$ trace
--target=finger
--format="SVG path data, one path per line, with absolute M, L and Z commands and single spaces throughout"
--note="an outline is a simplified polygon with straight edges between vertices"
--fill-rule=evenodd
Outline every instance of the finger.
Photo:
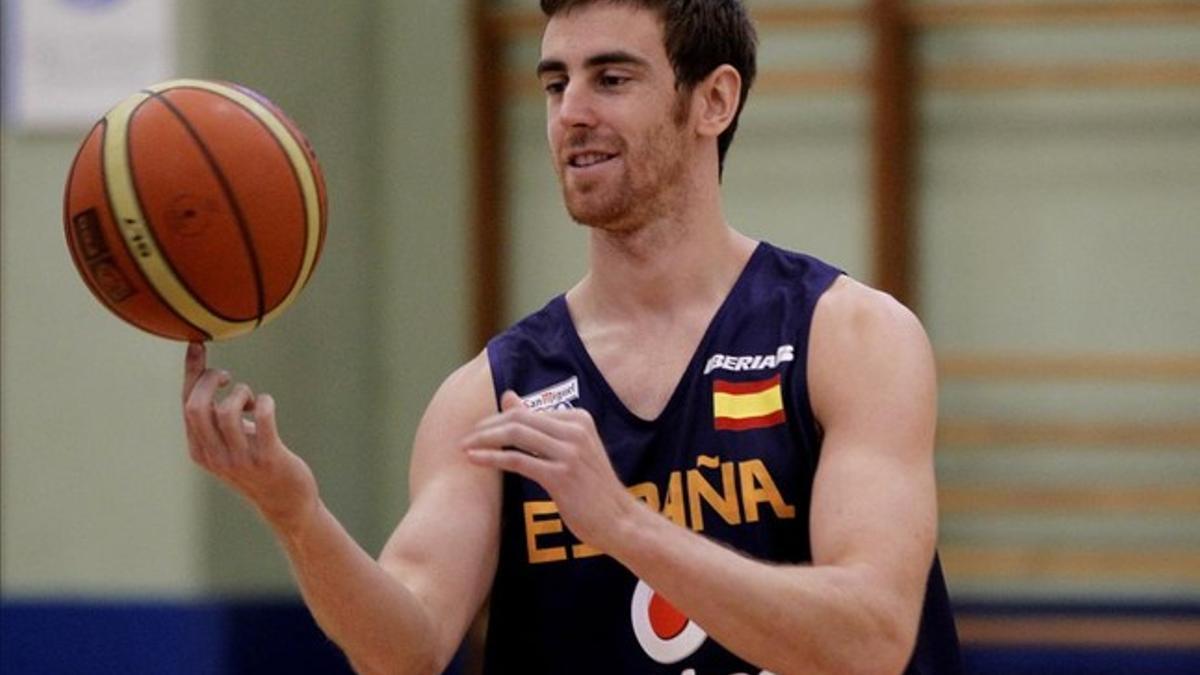
M 514 448 L 541 458 L 554 459 L 561 457 L 563 453 L 558 440 L 534 426 L 523 423 L 525 420 L 513 420 L 508 423 L 474 431 L 463 439 L 462 444 L 463 449 L 497 449 Z
M 523 401 L 512 389 L 506 391 L 501 395 L 500 405 L 501 411 L 509 410 L 515 408 L 525 408 Z
M 206 366 L 206 350 L 203 343 L 191 342 L 186 349 L 182 390 L 183 402 L 185 409 L 185 433 L 188 444 L 189 457 L 198 464 L 203 464 L 204 455 L 200 438 L 194 427 L 187 419 L 187 407 L 190 395 Z
M 561 440 L 574 437 L 577 430 L 569 418 L 554 414 L 550 411 L 544 411 L 534 412 L 522 407 L 510 407 L 502 412 L 487 417 L 476 424 L 475 431 L 482 431 L 493 428 L 501 427 L 514 422 L 532 427 L 553 438 Z
M 256 430 L 255 437 L 255 449 L 256 459 L 261 458 L 281 444 L 278 433 L 276 418 L 276 403 L 271 395 L 265 393 L 259 395 L 254 402 L 253 413 Z
M 253 406 L 254 395 L 249 386 L 243 383 L 237 383 L 227 397 L 218 404 L 216 411 L 216 418 L 223 445 L 230 454 L 228 458 L 234 465 L 248 459 L 249 443 L 243 429 L 243 413 Z
M 521 475 L 545 487 L 546 471 L 547 465 L 544 461 L 524 453 L 500 450 L 470 449 L 467 453 L 468 460 L 476 465 L 500 470 Z
M 574 423 L 579 424 L 585 427 L 595 428 L 594 419 L 589 411 L 583 408 L 576 408 L 572 407 L 564 410 L 558 410 L 546 411 L 549 417 L 566 421 L 570 423 Z
M 603 445 L 593 417 L 590 412 L 582 408 L 571 408 L 563 410 L 548 411 L 547 417 L 563 425 L 563 429 L 560 432 L 565 440 L 577 442 L 598 442 Z
M 189 457 L 198 464 L 205 465 L 205 456 L 203 450 L 204 445 L 190 423 L 185 423 L 185 433 L 188 445 Z
M 183 402 L 186 403 L 192 390 L 206 367 L 206 349 L 203 343 L 193 342 L 188 345 L 185 357 L 185 363 L 182 394 Z
M 185 418 L 190 434 L 199 445 L 201 452 L 206 460 L 212 460 L 218 458 L 213 452 L 221 449 L 223 442 L 216 425 L 214 400 L 216 391 L 230 382 L 229 372 L 208 369 L 203 372 L 193 388 L 185 405 Z

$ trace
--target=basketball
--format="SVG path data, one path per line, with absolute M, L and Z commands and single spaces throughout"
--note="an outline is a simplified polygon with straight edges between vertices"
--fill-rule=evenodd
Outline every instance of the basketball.
M 205 80 L 173 80 L 145 88 L 117 104 L 90 130 L 77 152 L 66 183 L 64 202 L 64 231 L 76 269 L 97 299 L 120 318 L 154 335 L 181 341 L 219 340 L 243 335 L 278 316 L 294 301 L 312 275 L 323 245 L 328 214 L 324 180 L 311 145 L 289 118 L 265 97 L 241 85 Z

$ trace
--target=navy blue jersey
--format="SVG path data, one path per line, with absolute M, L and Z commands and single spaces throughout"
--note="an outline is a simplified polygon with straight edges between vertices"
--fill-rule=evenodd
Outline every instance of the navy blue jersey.
M 591 414 L 617 474 L 632 494 L 679 524 L 765 561 L 801 563 L 811 561 L 808 525 L 810 496 L 822 438 L 809 404 L 806 367 L 810 326 L 816 302 L 842 272 L 808 256 L 789 252 L 760 243 L 710 325 L 659 418 L 645 421 L 626 408 L 594 365 L 573 325 L 563 295 L 492 340 L 487 349 L 496 395 L 512 388 L 534 410 L 581 406 Z M 726 675 L 761 672 L 711 639 L 615 560 L 578 541 L 565 526 L 543 488 L 517 474 L 504 474 L 500 556 L 491 600 L 485 666 L 488 674 L 619 674 Z M 957 643 L 944 584 L 936 561 L 931 572 L 921 632 L 909 673 L 958 673 Z

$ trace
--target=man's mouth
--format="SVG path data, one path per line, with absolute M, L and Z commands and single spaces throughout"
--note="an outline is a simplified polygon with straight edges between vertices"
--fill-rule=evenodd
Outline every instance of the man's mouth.
M 588 168 L 608 161 L 617 156 L 614 154 L 595 152 L 589 152 L 570 156 L 568 160 L 568 165 L 573 168 Z

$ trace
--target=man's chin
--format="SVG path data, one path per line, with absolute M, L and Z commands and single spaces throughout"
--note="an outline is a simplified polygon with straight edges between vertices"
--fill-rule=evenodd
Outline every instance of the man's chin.
M 607 229 L 608 224 L 615 220 L 619 219 L 628 212 L 628 208 L 612 199 L 606 199 L 594 193 L 582 193 L 570 191 L 565 191 L 564 198 L 565 205 L 569 215 L 576 223 L 586 226 Z
M 630 209 L 612 205 L 590 204 L 584 205 L 568 203 L 567 209 L 570 216 L 575 223 L 588 227 L 608 231 L 621 231 L 630 229 L 629 219 Z

